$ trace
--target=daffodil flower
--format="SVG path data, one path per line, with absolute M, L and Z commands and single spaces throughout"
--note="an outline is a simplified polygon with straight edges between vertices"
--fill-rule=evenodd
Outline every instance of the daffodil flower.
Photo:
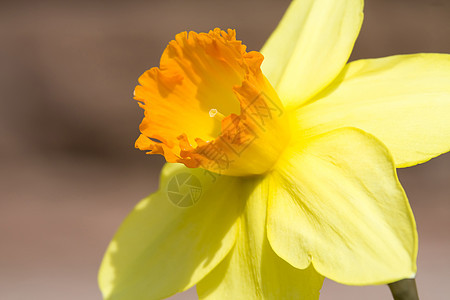
M 200 299 L 317 299 L 324 277 L 349 285 L 383 284 L 415 276 L 418 243 L 415 222 L 406 196 L 397 178 L 396 169 L 421 163 L 450 150 L 450 54 L 417 54 L 356 61 L 346 64 L 363 21 L 363 0 L 294 0 L 277 28 L 260 52 L 247 52 L 233 30 L 223 31 L 215 29 L 207 33 L 179 33 L 162 54 L 160 68 L 152 68 L 140 77 L 134 94 L 145 112 L 136 146 L 153 154 L 163 154 L 168 162 L 162 170 L 160 189 L 138 204 L 119 229 L 106 252 L 99 274 L 99 284 L 105 299 L 160 299 L 196 286 Z

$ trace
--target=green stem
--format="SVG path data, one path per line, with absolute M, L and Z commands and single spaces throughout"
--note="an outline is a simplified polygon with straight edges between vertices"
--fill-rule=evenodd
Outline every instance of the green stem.
M 416 284 L 415 279 L 405 279 L 389 284 L 389 286 L 394 300 L 419 300 Z

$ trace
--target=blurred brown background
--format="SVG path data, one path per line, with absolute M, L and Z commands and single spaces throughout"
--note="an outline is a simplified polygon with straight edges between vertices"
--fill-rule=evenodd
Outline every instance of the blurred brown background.
M 176 33 L 186 30 L 205 31 L 216 27 L 237 29 L 238 36 L 252 50 L 259 50 L 289 4 L 288 0 L 168 1 L 31 1 L 0 1 L 0 275 L 0 299 L 14 300 L 21 299 L 101 299 L 96 282 L 96 273 L 104 250 L 121 221 L 139 200 L 156 189 L 159 170 L 163 162 L 161 157 L 147 156 L 133 147 L 143 113 L 130 97 L 139 75 L 149 67 L 158 65 L 160 55 L 166 44 Z M 417 280 L 422 299 L 447 299 L 450 279 L 450 155 L 446 154 L 424 165 L 399 171 L 416 216 L 420 237 L 419 268 Z M 351 59 L 378 57 L 403 53 L 428 52 L 450 52 L 450 0 L 367 0 L 363 28 Z M 367 287 L 346 287 L 327 281 L 323 289 L 323 299 L 390 299 L 387 286 Z M 180 299 L 197 299 L 193 290 L 173 298 Z

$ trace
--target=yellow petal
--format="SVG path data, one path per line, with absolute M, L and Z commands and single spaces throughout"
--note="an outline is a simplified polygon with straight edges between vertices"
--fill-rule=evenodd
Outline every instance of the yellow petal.
M 311 263 L 319 273 L 340 283 L 356 285 L 379 284 L 391 282 L 414 275 L 416 271 L 417 237 L 414 219 L 405 194 L 397 178 L 392 159 L 387 149 L 374 137 L 358 129 L 344 128 L 322 135 L 303 143 L 302 147 L 288 151 L 272 176 L 273 186 L 278 187 L 271 190 L 268 208 L 268 238 L 272 247 L 277 254 L 296 267 L 305 268 Z
M 276 255 L 271 248 L 266 237 L 266 218 L 267 196 L 270 188 L 267 180 L 260 183 L 258 178 L 246 179 L 246 190 L 254 190 L 247 201 L 245 211 L 240 220 L 238 237 L 234 248 L 223 262 L 201 281 L 197 285 L 197 289 L 200 299 L 226 300 L 231 299 L 259 300 L 266 299 L 318 299 L 321 286 L 324 278 L 311 267 L 305 270 L 296 269 Z
M 314 102 L 301 108 L 297 112 L 297 121 L 299 125 L 297 135 L 312 136 L 338 128 L 348 126 L 360 128 L 374 135 L 386 145 L 393 155 L 396 167 L 406 167 L 421 163 L 450 150 L 450 55 L 444 54 L 416 54 L 414 55 L 402 55 L 377 59 L 361 60 L 350 63 L 344 70 L 340 77 L 316 98 Z
M 231 249 L 236 239 L 236 220 L 241 212 L 244 194 L 240 192 L 239 178 L 214 175 L 201 169 L 189 169 L 179 164 L 167 164 L 162 173 L 162 179 L 159 191 L 140 202 L 123 223 L 110 244 L 102 263 L 99 273 L 99 284 L 105 299 L 160 299 L 189 288 L 202 278 L 222 260 Z
M 264 46 L 261 51 L 265 58 L 262 67 L 264 73 L 277 91 L 285 106 L 292 106 L 296 107 L 324 88 L 338 75 L 347 61 L 359 32 L 363 18 L 363 0 L 294 0 L 276 29 Z

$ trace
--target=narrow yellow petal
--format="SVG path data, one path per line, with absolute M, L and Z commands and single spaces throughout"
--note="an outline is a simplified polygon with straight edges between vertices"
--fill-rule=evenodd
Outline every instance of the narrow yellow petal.
M 146 299 L 161 299 L 190 288 L 200 280 L 224 258 L 233 246 L 236 236 L 236 228 L 235 223 L 241 211 L 245 196 L 240 191 L 239 178 L 214 175 L 201 169 L 189 169 L 180 164 L 167 164 L 163 170 L 160 190 L 139 203 L 123 223 L 113 239 L 106 253 L 99 272 L 99 285 L 105 299 L 111 300 Z
M 374 135 L 386 145 L 393 155 L 396 167 L 406 167 L 421 163 L 450 150 L 450 55 L 444 54 L 416 54 L 414 55 L 402 55 L 376 59 L 354 61 L 346 66 L 340 77 L 310 103 L 297 111 L 298 134 L 308 137 L 323 133 L 337 128 L 350 126 L 359 128 Z
M 321 286 L 324 278 L 311 267 L 305 270 L 296 269 L 276 255 L 271 248 L 266 237 L 266 218 L 267 196 L 270 188 L 267 180 L 260 183 L 260 179 L 246 179 L 246 190 L 254 190 L 247 201 L 245 211 L 240 220 L 238 237 L 234 248 L 223 262 L 201 281 L 197 285 L 197 289 L 200 299 L 212 299 L 216 300 L 241 299 L 249 300 L 280 299 L 318 299 Z
M 337 282 L 355 285 L 382 284 L 413 276 L 416 272 L 417 236 L 414 219 L 405 194 L 397 178 L 392 159 L 387 149 L 374 137 L 358 129 L 342 128 L 322 135 L 303 143 L 303 147 L 290 149 L 271 176 L 272 186 L 278 187 L 271 190 L 268 208 L 268 238 L 272 247 L 277 254 L 296 267 L 305 268 L 311 263 L 319 273 Z
M 294 0 L 276 29 L 264 46 L 261 51 L 265 58 L 262 67 L 264 73 L 275 88 L 286 107 L 296 107 L 327 86 L 340 72 L 349 58 L 355 41 L 359 33 L 363 18 L 363 0 Z

